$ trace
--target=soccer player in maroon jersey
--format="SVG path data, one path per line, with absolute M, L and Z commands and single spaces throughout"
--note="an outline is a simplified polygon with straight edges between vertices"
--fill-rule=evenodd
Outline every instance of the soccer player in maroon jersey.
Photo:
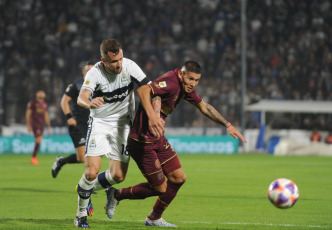
M 113 218 L 116 206 L 122 199 L 144 199 L 151 196 L 159 196 L 151 212 L 146 219 L 145 225 L 150 226 L 155 226 L 176 227 L 176 225 L 168 223 L 161 217 L 164 211 L 175 197 L 180 188 L 186 180 L 186 176 L 182 168 L 177 154 L 168 142 L 164 135 L 164 120 L 175 108 L 183 98 L 192 104 L 203 114 L 212 120 L 226 127 L 229 134 L 235 138 L 239 138 L 242 142 L 246 143 L 246 140 L 239 131 L 226 120 L 209 104 L 204 101 L 197 94 L 194 88 L 196 87 L 201 77 L 201 69 L 198 63 L 191 61 L 187 61 L 184 65 L 181 70 L 177 69 L 168 72 L 151 83 L 140 87 L 137 92 L 141 100 L 134 122 L 129 134 L 127 150 L 136 163 L 148 182 L 138 184 L 128 188 L 116 189 L 111 187 L 106 190 L 107 194 L 107 199 L 106 212 L 109 218 Z M 159 118 L 158 107 L 152 104 L 158 104 L 158 97 L 161 101 L 160 116 Z M 151 98 L 155 98 L 156 101 L 151 102 Z
M 49 116 L 48 113 L 48 106 L 46 102 L 44 100 L 46 96 L 45 92 L 43 90 L 39 90 L 36 94 L 36 98 L 30 101 L 28 104 L 26 112 L 26 121 L 28 129 L 29 132 L 33 132 L 35 140 L 35 145 L 31 160 L 31 164 L 35 165 L 39 165 L 37 158 L 39 147 L 43 137 L 44 125 L 46 123 L 48 129 L 48 133 L 49 135 L 51 129 Z

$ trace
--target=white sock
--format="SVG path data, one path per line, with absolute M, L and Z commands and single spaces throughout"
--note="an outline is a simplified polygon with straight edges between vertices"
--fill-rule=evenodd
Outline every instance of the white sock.
M 106 171 L 101 172 L 94 181 L 93 187 L 94 191 L 101 190 L 99 189 L 104 189 L 113 186 L 115 184 L 117 184 L 118 183 L 114 181 L 110 173 L 110 170 L 106 170 Z
M 77 216 L 80 217 L 87 216 L 87 214 L 86 207 L 87 207 L 89 203 L 89 199 L 85 199 L 81 198 L 78 194 L 78 203 Z M 93 184 L 95 180 L 91 182 L 87 180 L 84 173 L 79 182 L 79 186 L 83 189 L 88 191 L 92 189 L 93 188 Z

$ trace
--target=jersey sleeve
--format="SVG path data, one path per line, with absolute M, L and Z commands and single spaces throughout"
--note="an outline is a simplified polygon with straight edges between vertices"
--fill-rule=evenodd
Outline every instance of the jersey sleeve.
M 65 94 L 68 96 L 72 98 L 74 98 L 77 93 L 78 90 L 75 84 L 69 84 L 66 89 Z
M 171 72 L 167 72 L 162 76 L 157 79 L 148 85 L 151 87 L 153 95 L 156 96 L 161 96 L 166 94 L 166 95 L 173 91 L 177 90 L 178 86 L 177 85 L 174 81 L 174 78 L 172 78 L 168 75 L 172 73 Z
M 99 82 L 99 77 L 97 73 L 98 70 L 95 68 L 91 68 L 87 73 L 85 77 L 85 79 L 82 85 L 82 88 L 88 89 L 94 92 L 97 86 L 97 85 L 101 84 Z

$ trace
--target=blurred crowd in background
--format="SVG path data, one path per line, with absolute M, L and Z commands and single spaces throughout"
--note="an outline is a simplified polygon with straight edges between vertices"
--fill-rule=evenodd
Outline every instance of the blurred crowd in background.
M 135 61 L 152 80 L 171 69 L 180 68 L 185 61 L 190 59 L 199 62 L 203 69 L 202 78 L 197 90 L 204 100 L 213 105 L 224 117 L 235 125 L 240 127 L 241 95 L 241 22 L 241 0 L 183 0 L 177 1 L 155 0 L 138 1 L 132 0 L 59 0 L 55 1 L 41 0 L 0 0 L 0 98 L 1 124 L 25 123 L 25 112 L 28 101 L 33 98 L 37 89 L 42 89 L 46 92 L 52 126 L 67 125 L 59 104 L 65 89 L 73 80 L 81 77 L 81 67 L 85 60 L 100 61 L 99 45 L 103 39 L 115 38 L 123 44 L 124 56 Z M 275 0 L 247 0 L 247 78 L 246 105 L 263 99 L 284 100 L 317 100 L 332 101 L 332 39 L 332 8 L 330 0 L 305 0 L 297 1 Z M 273 128 L 314 129 L 331 129 L 332 117 L 327 114 L 280 114 L 269 115 L 269 124 Z M 199 114 L 193 106 L 186 102 L 182 103 L 167 120 L 167 126 L 210 127 L 216 124 Z M 259 128 L 259 113 L 246 113 L 246 128 Z

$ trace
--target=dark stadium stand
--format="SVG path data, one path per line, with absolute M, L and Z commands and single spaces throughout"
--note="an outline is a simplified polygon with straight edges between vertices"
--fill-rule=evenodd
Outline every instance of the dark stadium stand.
M 141 1 L 64 0 L 52 1 L 42 0 L 16 1 L 0 0 L 0 64 L 0 108 L 1 124 L 24 123 L 24 112 L 28 101 L 37 89 L 43 89 L 47 92 L 52 126 L 60 126 L 65 125 L 59 102 L 67 84 L 80 76 L 80 64 L 85 60 L 100 60 L 98 44 L 105 38 L 114 37 L 122 42 L 124 50 L 124 55 L 138 63 L 150 78 L 155 79 L 166 70 L 178 67 L 186 60 L 193 59 L 199 62 L 203 68 L 203 77 L 197 90 L 204 100 L 215 106 L 233 125 L 239 125 L 241 108 L 240 65 L 240 1 L 227 0 Z M 247 4 L 247 86 L 246 104 L 251 104 L 261 99 L 284 100 L 309 100 L 332 101 L 332 80 L 331 76 L 332 64 L 332 10 L 331 1 L 325 0 L 290 1 L 250 0 Z M 270 124 L 273 128 L 331 129 L 332 115 L 280 114 Z M 214 123 L 200 116 L 187 102 L 172 114 L 167 122 L 167 126 L 214 126 Z M 259 121 L 255 113 L 248 113 L 246 128 L 259 128 Z M 184 117 L 186 113 L 198 116 Z

